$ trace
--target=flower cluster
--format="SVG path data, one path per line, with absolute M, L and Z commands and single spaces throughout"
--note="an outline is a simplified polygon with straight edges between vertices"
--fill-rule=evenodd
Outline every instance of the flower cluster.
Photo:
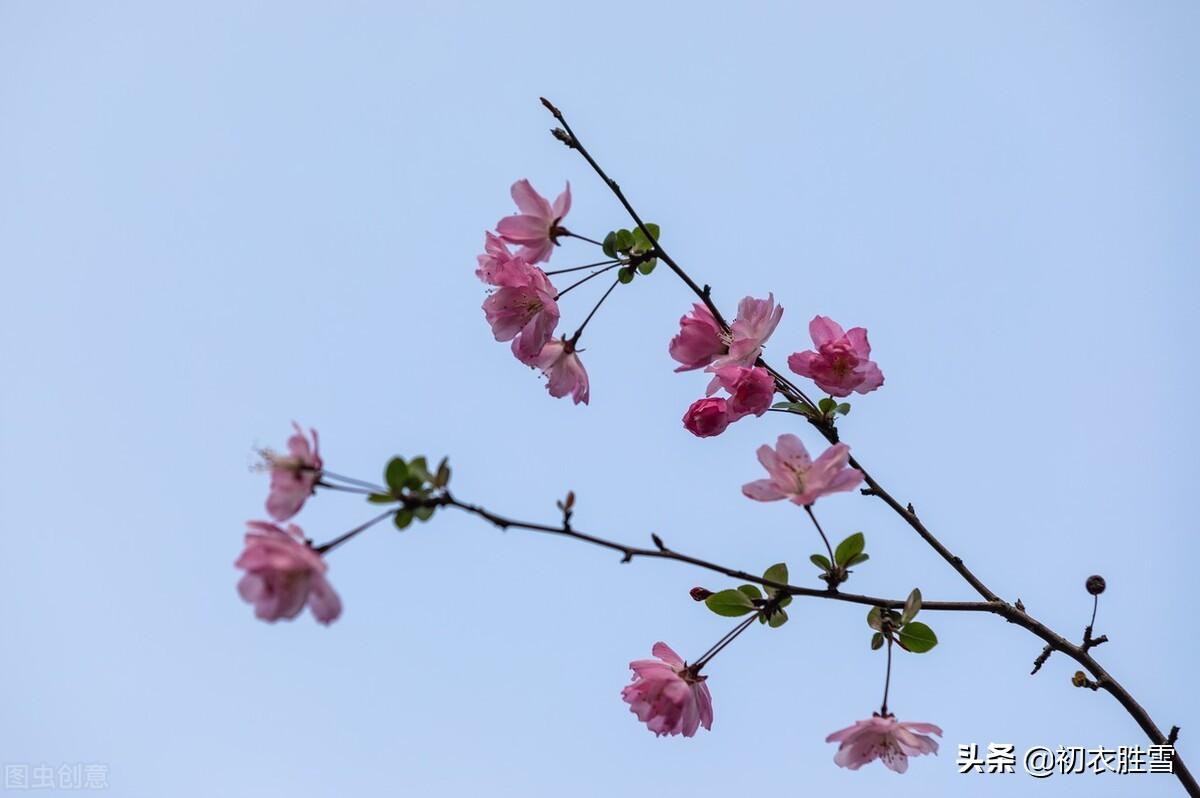
M 656 736 L 673 735 L 693 736 L 701 725 L 710 731 L 713 718 L 712 700 L 704 677 L 693 672 L 676 652 L 663 642 L 657 642 L 651 652 L 657 659 L 634 660 L 629 666 L 634 673 L 633 681 L 621 691 L 623 700 L 630 705 L 630 709 Z
M 246 572 L 238 584 L 239 596 L 255 606 L 255 616 L 268 622 L 294 618 L 307 605 L 320 623 L 329 624 L 341 614 L 341 600 L 324 577 L 327 567 L 323 558 L 306 540 L 300 527 L 290 523 L 286 528 L 264 521 L 248 520 L 243 551 L 234 566 Z M 270 473 L 270 486 L 266 506 L 269 515 L 277 521 L 286 521 L 298 513 L 321 478 L 323 464 L 318 452 L 318 435 L 311 429 L 311 444 L 298 425 L 292 423 L 295 431 L 288 441 L 288 456 L 283 456 L 265 449 L 262 453 L 264 464 Z
M 527 180 L 519 180 L 511 187 L 511 193 L 520 213 L 504 217 L 496 224 L 496 233 L 485 232 L 485 252 L 477 257 L 476 276 L 492 289 L 482 306 L 496 341 L 512 341 L 512 352 L 520 362 L 540 370 L 547 379 L 548 391 L 555 397 L 571 396 L 576 404 L 589 402 L 588 376 L 576 352 L 574 341 L 554 338 L 560 315 L 558 304 L 559 293 L 539 263 L 548 261 L 561 236 L 569 232 L 559 224 L 571 209 L 570 183 L 552 204 L 536 192 Z M 509 248 L 509 244 L 520 247 L 515 254 Z

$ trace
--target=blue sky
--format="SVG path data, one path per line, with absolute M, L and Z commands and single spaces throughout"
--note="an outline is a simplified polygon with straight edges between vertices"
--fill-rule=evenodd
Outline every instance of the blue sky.
M 751 570 L 787 559 L 796 580 L 817 584 L 806 558 L 819 544 L 797 507 L 747 502 L 738 486 L 761 475 L 753 449 L 792 429 L 815 448 L 817 437 L 776 413 L 699 441 L 678 423 L 705 380 L 674 373 L 665 346 L 692 297 L 664 269 L 618 293 L 588 328 L 591 407 L 557 401 L 489 335 L 473 270 L 483 231 L 511 209 L 507 186 L 521 176 L 552 194 L 569 178 L 576 192 L 570 227 L 597 236 L 627 220 L 579 159 L 550 138 L 538 94 L 555 100 L 682 262 L 730 312 L 742 295 L 774 292 L 787 311 L 767 355 L 807 348 L 806 321 L 818 312 L 869 330 L 886 387 L 856 401 L 842 432 L 866 465 L 999 593 L 1075 637 L 1091 609 L 1082 580 L 1095 571 L 1109 579 L 1097 626 L 1113 640 L 1096 653 L 1164 726 L 1183 725 L 1180 749 L 1197 766 L 1194 609 L 1183 588 L 1194 583 L 1195 311 L 1200 168 L 1195 7 L 1185 3 L 828 4 L 234 3 L 0 3 L 0 367 L 0 582 L 4 696 L 0 756 L 4 763 L 107 763 L 112 795 L 680 795 L 879 789 L 935 795 L 1181 795 L 1173 778 L 1142 776 L 957 776 L 957 743 L 1111 747 L 1145 741 L 1111 698 L 1071 687 L 1064 657 L 1028 676 L 1039 641 L 993 618 L 928 615 L 943 642 L 930 655 L 897 657 L 893 710 L 945 728 L 943 756 L 913 761 L 908 775 L 837 769 L 823 737 L 876 707 L 883 665 L 857 607 L 797 601 L 783 630 L 754 629 L 711 664 L 715 727 L 691 740 L 653 738 L 618 699 L 628 666 L 660 638 L 694 658 L 728 627 L 686 597 L 692 585 L 726 586 L 670 562 L 622 564 L 598 549 L 491 528 L 451 513 L 403 534 L 381 526 L 332 556 L 330 576 L 346 607 L 338 623 L 259 624 L 234 592 L 243 520 L 261 516 L 266 479 L 249 471 L 255 445 L 282 445 L 292 418 L 320 429 L 329 468 L 370 478 L 392 454 L 451 455 L 458 495 L 517 516 L 552 521 L 554 499 L 574 488 L 579 528 L 639 543 L 655 530 L 673 547 Z M 848 587 L 876 594 L 971 599 L 952 571 L 876 501 L 847 494 L 821 501 L 821 520 L 836 537 L 863 529 L 871 557 Z M 320 496 L 297 519 L 314 538 L 329 538 L 369 515 L 352 497 Z M 563 302 L 567 328 L 585 315 L 600 285 Z M 594 259 L 584 245 L 557 250 L 556 268 Z

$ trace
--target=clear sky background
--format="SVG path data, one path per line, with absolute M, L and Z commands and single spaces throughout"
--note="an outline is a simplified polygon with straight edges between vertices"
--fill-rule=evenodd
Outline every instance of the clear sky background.
M 458 495 L 528 519 L 554 520 L 554 498 L 577 491 L 579 528 L 643 544 L 655 530 L 673 547 L 751 570 L 785 558 L 797 582 L 819 585 L 806 557 L 820 546 L 798 507 L 748 502 L 738 486 L 761 475 L 753 449 L 790 429 L 816 447 L 816 435 L 777 413 L 699 441 L 678 422 L 705 379 L 673 373 L 665 345 L 693 298 L 665 268 L 617 293 L 588 329 L 591 407 L 550 399 L 537 378 L 490 338 L 473 269 L 484 229 L 512 210 L 507 186 L 522 176 L 550 195 L 573 181 L 572 229 L 597 236 L 627 220 L 579 158 L 552 139 L 539 93 L 557 102 L 681 261 L 730 312 L 742 295 L 774 293 L 787 310 L 767 353 L 776 362 L 808 344 L 806 324 L 816 312 L 868 329 L 888 384 L 855 403 L 843 432 L 865 464 L 998 592 L 1075 638 L 1091 610 L 1082 582 L 1093 571 L 1108 578 L 1097 627 L 1112 639 L 1096 653 L 1164 726 L 1182 724 L 1181 752 L 1200 768 L 1200 700 L 1196 696 L 1195 346 L 1200 162 L 1194 3 L 877 3 L 842 9 L 819 3 L 0 3 L 0 324 L 3 391 L 0 474 L 0 760 L 7 763 L 107 762 L 112 795 L 692 796 L 890 790 L 902 795 L 1182 795 L 1169 776 L 957 776 L 956 744 L 1129 746 L 1146 740 L 1111 697 L 1069 686 L 1073 665 L 1060 655 L 1029 677 L 1039 641 L 993 617 L 928 615 L 943 642 L 929 655 L 897 657 L 892 706 L 901 717 L 943 726 L 943 755 L 914 760 L 907 775 L 837 769 L 823 736 L 876 709 L 884 669 L 858 606 L 798 600 L 783 630 L 754 629 L 710 666 L 716 725 L 693 739 L 654 739 L 619 699 L 629 663 L 661 639 L 694 658 L 731 625 L 688 600 L 689 587 L 727 583 L 671 563 L 641 562 L 448 514 L 402 534 L 382 525 L 332 556 L 330 576 L 346 607 L 339 622 L 260 624 L 233 590 L 244 519 L 262 517 L 267 478 L 249 471 L 255 445 L 283 445 L 292 419 L 319 428 L 330 469 L 374 478 L 390 454 L 451 455 Z M 848 587 L 875 594 L 972 599 L 957 576 L 876 500 L 843 494 L 818 505 L 832 535 L 864 530 L 871 556 Z M 370 514 L 354 497 L 318 496 L 297 520 L 313 537 L 327 540 Z M 564 300 L 564 327 L 573 330 L 603 286 L 599 280 Z M 555 252 L 556 268 L 597 259 L 577 244 Z

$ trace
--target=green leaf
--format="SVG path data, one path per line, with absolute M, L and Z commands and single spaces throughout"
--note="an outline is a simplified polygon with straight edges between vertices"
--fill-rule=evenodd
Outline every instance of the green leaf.
M 706 606 L 716 614 L 727 617 L 737 617 L 756 610 L 749 596 L 739 590 L 733 589 L 728 589 L 713 594 L 705 600 Z
M 764 579 L 782 584 L 787 584 L 788 580 L 788 569 L 786 563 L 781 562 L 770 566 L 763 574 Z M 777 591 L 770 587 L 765 587 L 767 595 L 774 596 Z
M 859 564 L 868 560 L 869 560 L 869 555 L 865 553 L 861 553 L 852 558 L 851 560 L 846 563 L 847 567 Z
M 634 270 L 630 267 L 622 267 L 618 272 L 618 278 L 621 284 L 628 284 L 632 282 L 635 275 Z
M 654 269 L 657 263 L 657 259 L 652 258 L 639 264 L 637 268 L 640 273 L 644 275 L 649 275 Z
M 433 479 L 429 472 L 427 462 L 425 456 L 419 456 L 412 459 L 408 465 L 409 474 L 406 483 L 408 487 L 416 489 Z
M 371 503 L 380 504 L 392 503 L 399 500 L 390 494 L 373 493 L 367 496 L 367 501 Z
M 828 558 L 823 555 L 817 554 L 810 555 L 810 561 L 819 568 L 825 571 L 829 571 L 832 570 L 832 565 L 828 559 Z
M 760 600 L 764 597 L 757 586 L 750 584 L 742 584 L 737 589 L 748 597 L 753 600 Z
M 877 631 L 882 631 L 882 614 L 879 607 L 874 607 L 868 612 L 867 621 L 869 627 Z
M 914 653 L 923 653 L 932 649 L 937 643 L 937 639 L 932 629 L 923 623 L 914 621 L 903 625 L 898 634 L 898 642 L 907 650 Z
M 389 489 L 394 495 L 399 496 L 409 476 L 409 469 L 403 458 L 397 457 L 393 457 L 388 463 L 385 470 L 385 481 Z
M 436 508 L 433 506 L 419 506 L 413 510 L 415 517 L 421 521 L 427 521 L 434 513 Z
M 871 637 L 871 650 L 877 650 L 883 646 L 884 642 L 884 637 L 882 633 L 877 632 Z
M 646 223 L 644 225 L 651 235 L 656 241 L 660 238 L 661 234 L 660 226 L 655 223 Z
M 397 529 L 402 530 L 406 529 L 412 522 L 414 515 L 413 511 L 408 509 L 401 509 L 394 515 L 394 523 Z
M 435 486 L 441 488 L 445 487 L 448 483 L 451 475 L 451 471 L 448 465 L 448 458 L 443 457 L 439 464 L 436 474 L 433 481 Z
M 851 405 L 848 403 L 841 403 L 836 406 L 835 411 L 843 416 L 848 415 L 851 409 Z
M 818 401 L 818 408 L 822 413 L 827 415 L 835 409 L 838 403 L 831 397 L 824 397 Z
M 902 623 L 907 624 L 916 616 L 921 608 L 922 598 L 921 593 L 919 589 L 913 589 L 906 600 L 901 619 Z
M 616 245 L 617 235 L 616 231 L 610 231 L 603 240 L 602 249 L 605 255 L 611 258 L 617 257 L 617 252 Z
M 632 232 L 626 229 L 619 229 L 616 234 L 616 249 L 621 252 L 628 252 L 633 246 L 635 242 Z
M 787 622 L 788 616 L 786 612 L 781 609 L 774 611 L 768 620 L 769 628 L 778 628 Z
M 856 532 L 839 543 L 835 551 L 835 562 L 839 565 L 845 565 L 852 559 L 862 553 L 865 547 L 865 538 L 862 532 Z
M 782 608 L 788 606 L 792 601 L 792 595 L 788 595 L 781 598 L 778 603 L 778 606 Z

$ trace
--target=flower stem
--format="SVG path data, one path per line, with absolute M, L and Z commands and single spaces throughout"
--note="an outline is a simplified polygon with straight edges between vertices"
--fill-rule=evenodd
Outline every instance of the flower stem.
M 888 697 L 890 686 L 890 679 L 892 664 L 892 649 L 893 643 L 889 634 L 887 641 L 887 661 L 885 683 L 880 715 L 886 718 L 889 714 L 888 709 Z
M 568 273 L 619 262 L 614 259 L 607 259 L 602 261 L 558 270 L 543 272 L 548 276 L 554 276 L 560 274 Z
M 394 514 L 398 510 L 394 509 L 390 509 L 383 512 L 364 523 L 352 529 L 331 541 L 318 547 L 314 547 L 314 551 L 319 555 L 323 555 L 331 551 L 377 523 L 387 517 Z
M 581 279 L 559 292 L 555 298 L 556 301 L 576 287 L 585 283 L 595 277 L 605 273 L 620 265 L 619 260 L 598 270 Z
M 575 233 L 563 228 L 559 228 L 557 234 L 578 239 L 599 246 L 604 246 L 601 242 L 592 239 Z
M 812 505 L 805 505 L 804 508 L 814 524 L 826 547 L 829 557 L 831 567 L 835 567 L 837 564 L 835 561 L 834 553 L 829 541 L 816 518 L 812 510 Z
M 614 281 L 597 303 L 574 334 L 570 340 L 572 345 L 580 338 L 585 328 L 595 314 L 604 302 L 621 281 L 619 279 Z
M 740 623 L 732 630 L 724 636 L 694 663 L 690 666 L 693 673 L 697 674 L 706 664 L 750 626 L 757 619 L 763 610 L 759 610 Z

